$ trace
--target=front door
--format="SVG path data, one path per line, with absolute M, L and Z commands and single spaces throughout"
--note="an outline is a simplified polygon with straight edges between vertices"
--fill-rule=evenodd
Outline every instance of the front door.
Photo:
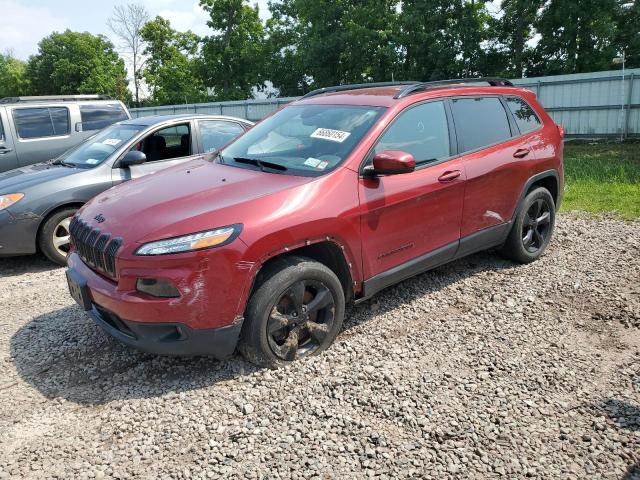
M 413 155 L 417 164 L 415 172 L 370 178 L 360 177 L 359 192 L 361 207 L 361 230 L 363 250 L 363 271 L 366 280 L 378 275 L 392 275 L 395 281 L 424 269 L 434 262 L 440 263 L 453 257 L 460 237 L 460 228 L 463 205 L 465 172 L 462 161 L 452 158 L 454 151 L 450 131 L 446 104 L 442 101 L 432 101 L 408 108 L 399 114 L 387 130 L 382 134 L 370 156 L 385 150 L 400 150 Z M 401 273 L 406 266 L 407 276 Z
M 16 155 L 13 138 L 6 115 L 6 108 L 0 106 L 0 172 L 2 172 L 13 169 L 18 167 L 17 155 Z
M 114 184 L 144 176 L 180 163 L 197 156 L 197 149 L 193 140 L 193 127 L 191 121 L 157 130 L 137 142 L 131 149 L 143 151 L 147 157 L 144 163 L 126 168 L 114 168 Z

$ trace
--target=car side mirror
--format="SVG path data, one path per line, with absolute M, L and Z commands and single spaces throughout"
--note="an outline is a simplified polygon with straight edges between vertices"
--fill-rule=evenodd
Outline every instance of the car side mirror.
M 392 175 L 396 174 L 409 173 L 415 170 L 416 164 L 415 160 L 412 154 L 397 150 L 386 150 L 376 154 L 373 159 L 372 165 L 365 168 L 365 173 L 372 176 L 379 175 Z
M 77 122 L 75 125 L 75 131 L 81 133 L 79 132 L 83 132 L 83 126 L 82 122 Z
M 122 168 L 127 168 L 131 166 L 142 164 L 146 161 L 146 156 L 144 152 L 136 150 L 132 150 L 127 152 L 124 157 L 120 160 L 119 165 Z

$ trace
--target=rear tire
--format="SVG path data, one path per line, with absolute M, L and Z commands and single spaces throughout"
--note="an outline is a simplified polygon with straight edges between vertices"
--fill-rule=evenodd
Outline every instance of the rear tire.
M 244 357 L 249 361 L 261 366 L 273 368 L 287 364 L 297 359 L 318 354 L 330 346 L 341 329 L 344 317 L 345 305 L 345 296 L 340 282 L 334 272 L 324 265 L 308 258 L 291 256 L 279 259 L 260 272 L 257 285 L 247 304 L 239 348 Z
M 555 204 L 553 198 L 547 189 L 540 187 L 530 192 L 525 198 L 521 208 L 518 212 L 511 230 L 507 239 L 501 250 L 502 254 L 514 261 L 521 263 L 529 263 L 535 261 L 543 254 L 551 239 L 555 223 Z
M 39 234 L 38 243 L 40 250 L 49 260 L 62 266 L 66 266 L 66 257 L 70 247 L 69 238 L 69 226 L 71 219 L 78 209 L 74 207 L 69 207 L 55 212 L 48 217 L 42 226 Z

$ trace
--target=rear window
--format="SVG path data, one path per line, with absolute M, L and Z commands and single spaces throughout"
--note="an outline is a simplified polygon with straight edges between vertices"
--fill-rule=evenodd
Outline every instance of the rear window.
M 482 148 L 508 139 L 512 136 L 506 112 L 499 98 L 493 97 L 472 97 L 474 98 L 453 99 L 452 104 L 454 117 L 459 146 L 462 153 Z
M 13 116 L 16 129 L 19 137 L 23 139 L 39 138 L 66 135 L 69 134 L 69 110 L 65 107 L 37 107 L 33 108 L 24 108 L 14 109 Z
M 100 130 L 119 121 L 127 120 L 128 116 L 120 104 L 108 104 L 94 104 L 80 105 L 80 110 L 82 126 L 82 131 Z
M 201 120 L 199 123 L 200 131 L 204 152 L 212 152 L 219 149 L 244 132 L 244 130 L 239 124 L 231 122 L 219 120 Z
M 2 119 L 0 117 L 0 142 L 3 142 L 4 140 L 4 131 Z
M 521 133 L 526 133 L 537 129 L 541 124 L 541 122 L 529 104 L 522 99 L 517 97 L 507 98 L 507 104 L 515 119 Z

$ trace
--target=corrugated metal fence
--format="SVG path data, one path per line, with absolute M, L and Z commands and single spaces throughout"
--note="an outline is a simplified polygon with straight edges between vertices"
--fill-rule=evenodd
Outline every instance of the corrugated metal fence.
M 543 105 L 557 123 L 563 126 L 568 136 L 581 137 L 606 137 L 611 136 L 640 137 L 640 68 L 625 70 L 624 82 L 621 70 L 517 79 L 512 83 L 534 90 Z M 130 109 L 134 117 L 180 113 L 204 113 L 230 115 L 255 121 L 259 120 L 274 110 L 295 99 L 294 97 L 272 99 L 190 104 Z

